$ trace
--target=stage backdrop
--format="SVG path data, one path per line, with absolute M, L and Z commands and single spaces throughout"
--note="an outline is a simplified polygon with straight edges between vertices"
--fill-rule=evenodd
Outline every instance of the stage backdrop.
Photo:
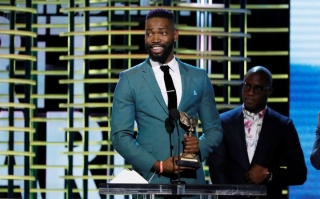
M 0 198 L 66 198 L 71 199 L 104 198 L 98 194 L 99 183 L 104 183 L 111 179 L 120 171 L 131 166 L 113 149 L 110 137 L 110 121 L 113 93 L 121 71 L 130 68 L 146 59 L 147 55 L 144 46 L 144 21 L 148 11 L 161 5 L 160 1 L 137 0 L 121 1 L 108 0 L 96 1 L 84 1 L 72 0 L 60 1 L 46 0 L 42 1 L 30 0 L 1 0 L 0 7 L 0 149 Z M 189 63 L 206 69 L 215 88 L 216 99 L 219 110 L 229 109 L 239 105 L 239 88 L 244 71 L 246 71 L 249 59 L 247 53 L 253 54 L 257 57 L 260 52 L 244 45 L 250 36 L 247 32 L 247 17 L 257 18 L 256 14 L 246 9 L 240 9 L 239 1 L 231 7 L 223 4 L 202 3 L 198 5 L 192 4 L 188 0 L 167 6 L 176 13 L 180 35 L 175 48 L 177 57 Z M 250 30 L 261 31 L 259 27 L 252 26 Z M 206 167 L 206 179 L 209 183 L 208 167 Z M 258 43 L 256 37 L 248 43 Z M 249 20 L 256 25 L 259 20 Z M 260 7 L 252 6 L 258 11 Z M 197 128 L 198 133 L 203 129 Z

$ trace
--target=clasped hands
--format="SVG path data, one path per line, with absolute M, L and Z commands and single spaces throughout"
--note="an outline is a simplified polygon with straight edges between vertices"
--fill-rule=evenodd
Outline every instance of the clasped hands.
M 266 168 L 260 165 L 256 164 L 254 164 L 246 174 L 245 177 L 247 182 L 251 184 L 260 184 L 266 181 L 267 175 L 268 171 L 269 172 L 268 168 Z
M 169 174 L 167 175 L 173 174 L 177 174 L 186 170 L 193 170 L 196 168 L 182 166 L 178 166 L 175 162 L 179 159 L 178 156 L 174 156 L 176 157 L 170 157 L 165 160 L 163 160 L 163 170 L 162 175 L 164 175 Z M 188 153 L 197 154 L 199 151 L 199 145 L 198 147 L 199 142 L 197 138 L 194 136 L 190 136 L 190 137 L 186 134 L 184 134 L 184 148 L 183 153 Z M 156 161 L 153 167 L 156 171 L 159 171 L 160 165 L 160 161 Z M 181 156 L 183 154 L 180 154 L 180 158 Z

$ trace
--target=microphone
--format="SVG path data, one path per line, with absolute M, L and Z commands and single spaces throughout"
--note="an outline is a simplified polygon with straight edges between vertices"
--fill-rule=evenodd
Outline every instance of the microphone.
M 170 119 L 174 121 L 175 123 L 176 128 L 177 126 L 178 143 L 178 162 L 180 162 L 180 134 L 179 130 L 178 121 L 180 118 L 180 113 L 176 108 L 174 109 L 170 109 L 169 111 L 169 115 Z M 178 164 L 178 180 L 171 180 L 171 183 L 174 184 L 186 184 L 186 182 L 180 180 L 180 164 Z
M 176 120 L 180 119 L 180 112 L 176 109 L 170 109 L 169 112 L 169 116 L 172 120 Z
M 172 151 L 174 147 L 172 143 L 172 132 L 173 132 L 175 127 L 174 120 L 179 119 L 180 115 L 179 111 L 176 109 L 172 109 L 170 110 L 169 111 L 169 116 L 170 117 L 166 118 L 165 122 L 165 126 L 166 130 L 169 134 L 170 144 L 170 156 L 173 157 Z

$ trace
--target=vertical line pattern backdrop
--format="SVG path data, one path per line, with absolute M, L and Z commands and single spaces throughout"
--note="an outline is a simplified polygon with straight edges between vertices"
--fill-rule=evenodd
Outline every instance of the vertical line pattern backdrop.
M 121 71 L 130 68 L 144 60 L 147 56 L 144 46 L 144 22 L 146 13 L 157 6 L 172 10 L 175 14 L 179 31 L 179 39 L 175 45 L 175 52 L 178 57 L 186 62 L 206 69 L 215 89 L 217 105 L 220 112 L 230 109 L 240 104 L 239 89 L 245 71 L 254 65 L 268 63 L 257 59 L 260 55 L 273 59 L 280 56 L 289 56 L 285 52 L 277 51 L 270 52 L 266 49 L 253 47 L 251 39 L 255 41 L 258 34 L 278 34 L 283 28 L 271 29 L 250 26 L 254 21 L 262 19 L 256 13 L 262 9 L 287 10 L 288 4 L 258 4 L 253 2 L 224 0 L 216 1 L 165 1 L 147 2 L 135 0 L 118 1 L 64 0 L 60 1 L 42 0 L 3 0 L 0 4 L 0 18 L 10 23 L 0 24 L 1 47 L 0 62 L 7 67 L 0 66 L 1 84 L 8 87 L 0 93 L 0 132 L 3 136 L 0 140 L 0 178 L 0 197 L 33 198 L 103 198 L 98 193 L 99 184 L 114 178 L 120 170 L 131 167 L 113 148 L 110 139 L 110 121 L 113 93 Z M 273 104 L 288 103 L 287 97 L 280 94 L 271 99 Z M 276 79 L 288 80 L 287 69 L 280 73 L 274 72 Z M 204 162 L 207 183 L 210 183 L 208 169 Z M 201 133 L 201 123 L 197 131 Z M 21 43 L 17 42 L 17 38 L 21 39 Z

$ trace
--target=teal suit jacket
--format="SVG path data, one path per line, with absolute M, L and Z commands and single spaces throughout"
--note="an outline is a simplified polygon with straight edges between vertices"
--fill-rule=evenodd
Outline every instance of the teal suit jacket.
M 178 155 L 178 138 L 183 143 L 185 131 L 179 126 L 179 137 L 176 127 L 172 133 L 172 138 L 171 142 L 174 146 L 170 152 L 170 134 L 166 132 L 165 121 L 168 117 L 168 110 L 153 72 L 149 58 L 140 64 L 120 73 L 120 78 L 114 93 L 111 124 L 111 137 L 114 148 L 129 164 L 147 180 L 149 180 L 153 174 L 152 169 L 153 164 L 158 160 L 164 160 L 170 157 Z M 202 161 L 218 146 L 222 139 L 222 130 L 219 115 L 216 108 L 215 97 L 212 85 L 205 70 L 187 64 L 182 62 L 176 58 L 178 62 L 182 81 L 182 97 L 178 109 L 179 111 L 186 112 L 190 117 L 194 117 L 198 116 L 201 122 L 203 133 L 199 138 L 200 158 Z M 181 180 L 185 181 L 189 184 L 201 184 L 205 183 L 203 168 L 195 170 L 181 173 Z M 160 175 L 154 175 L 150 183 L 170 183 L 170 179 Z M 134 121 L 136 121 L 138 129 L 136 139 L 133 139 L 134 133 Z M 183 145 L 180 143 L 180 152 L 183 152 Z

